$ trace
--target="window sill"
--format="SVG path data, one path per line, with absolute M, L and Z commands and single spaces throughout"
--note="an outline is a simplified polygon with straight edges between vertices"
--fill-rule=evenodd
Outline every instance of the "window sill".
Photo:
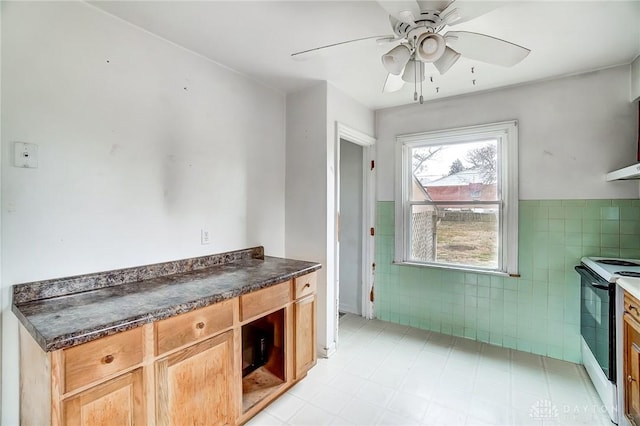
M 474 273 L 497 276 L 512 278 L 520 278 L 520 274 L 512 274 L 500 271 L 478 269 L 470 268 L 462 266 L 458 267 L 453 265 L 427 264 L 423 263 L 402 261 L 393 261 L 393 265 L 420 267 L 437 269 L 441 269 L 453 271 L 458 271 L 468 273 Z

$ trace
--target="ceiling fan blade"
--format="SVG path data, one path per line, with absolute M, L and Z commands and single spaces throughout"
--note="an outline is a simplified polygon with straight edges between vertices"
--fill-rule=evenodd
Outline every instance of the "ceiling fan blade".
M 445 34 L 445 38 L 447 45 L 465 57 L 476 60 L 492 64 L 508 67 L 512 66 L 520 62 L 530 53 L 529 49 L 504 40 L 477 33 L 461 31 L 450 31 Z
M 500 6 L 499 2 L 473 1 L 453 1 L 440 13 L 440 17 L 445 25 L 456 25 L 468 21 L 485 14 L 499 7 Z
M 404 86 L 404 82 L 401 75 L 395 75 L 389 73 L 386 78 L 383 88 L 383 93 L 388 93 L 395 92 L 399 90 Z
M 381 7 L 385 9 L 389 14 L 401 22 L 410 23 L 414 23 L 416 19 L 420 17 L 421 13 L 418 3 L 414 0 L 399 0 L 397 1 L 378 1 Z
M 443 11 L 451 4 L 453 0 L 417 0 L 421 11 Z
M 309 49 L 293 53 L 290 55 L 293 59 L 302 60 L 309 57 L 311 54 L 323 49 L 329 48 L 351 43 L 373 39 L 379 40 L 379 43 L 384 43 L 394 41 L 397 37 L 394 35 L 375 35 L 377 36 L 372 36 L 354 39 L 330 44 Z

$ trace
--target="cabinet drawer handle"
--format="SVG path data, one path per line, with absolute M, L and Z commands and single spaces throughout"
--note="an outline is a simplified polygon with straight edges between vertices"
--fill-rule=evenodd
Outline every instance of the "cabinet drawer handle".
M 113 362 L 114 360 L 114 356 L 110 354 L 109 354 L 102 359 L 102 363 L 107 364 L 109 364 Z
M 205 327 L 205 323 L 203 322 L 199 322 L 196 324 L 196 328 L 201 329 L 203 329 Z
M 306 288 L 310 288 L 311 284 L 310 283 L 306 283 L 303 287 L 303 289 Z
M 640 312 L 639 311 L 637 307 L 633 305 L 629 305 L 629 311 L 635 310 L 636 312 L 636 314 Z

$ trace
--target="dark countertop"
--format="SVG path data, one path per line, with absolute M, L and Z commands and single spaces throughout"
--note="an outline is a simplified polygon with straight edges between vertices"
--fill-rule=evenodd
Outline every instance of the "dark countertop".
M 235 259 L 230 262 L 204 268 L 162 276 L 43 299 L 16 302 L 16 293 L 23 292 L 28 284 L 15 285 L 12 310 L 45 352 L 73 346 L 203 307 L 304 275 L 322 267 L 318 263 L 265 256 L 262 259 L 248 258 Z M 43 287 L 42 282 L 33 284 Z

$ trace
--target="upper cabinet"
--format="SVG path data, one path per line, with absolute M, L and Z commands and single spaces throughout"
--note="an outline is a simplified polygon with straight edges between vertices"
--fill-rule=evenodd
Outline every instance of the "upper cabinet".
M 639 163 L 617 170 L 607 173 L 606 177 L 607 181 L 621 180 L 640 179 L 640 163 Z

